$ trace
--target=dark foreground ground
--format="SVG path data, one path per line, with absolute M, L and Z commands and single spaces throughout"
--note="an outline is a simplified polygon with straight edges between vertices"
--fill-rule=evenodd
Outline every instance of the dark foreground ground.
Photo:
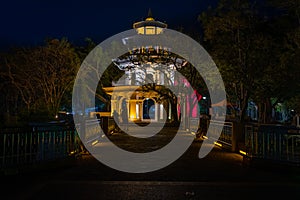
M 86 154 L 76 159 L 49 165 L 49 167 L 36 167 L 16 174 L 0 176 L 1 180 L 0 199 L 180 199 L 268 199 L 275 198 L 278 199 L 285 199 L 293 197 L 293 199 L 300 199 L 300 172 L 299 168 L 276 167 L 275 165 L 257 165 L 249 167 L 243 165 L 243 159 L 241 155 L 228 152 L 216 147 L 204 159 L 199 159 L 197 155 L 202 142 L 200 141 L 195 141 L 184 155 L 172 164 L 165 168 L 154 172 L 139 174 L 132 174 L 117 171 L 107 167 L 99 162 L 90 155 Z M 124 146 L 134 146 L 133 142 L 118 134 L 112 136 L 116 142 Z M 165 136 L 161 135 L 159 141 L 163 141 Z M 167 130 L 167 135 L 173 131 Z M 142 145 L 147 146 L 146 142 Z M 138 148 L 142 148 L 140 144 Z

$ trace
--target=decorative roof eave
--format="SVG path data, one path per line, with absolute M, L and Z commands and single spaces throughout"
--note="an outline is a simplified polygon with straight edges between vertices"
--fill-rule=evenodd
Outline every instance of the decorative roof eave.
M 123 85 L 125 86 L 120 86 L 114 87 L 116 86 L 107 87 L 103 87 L 104 92 L 109 95 L 112 95 L 113 92 L 124 92 L 128 93 L 128 91 L 134 91 L 134 93 L 138 93 L 141 92 L 146 94 L 150 92 L 154 93 L 156 89 L 158 91 L 165 87 L 165 86 L 160 85 L 156 85 L 149 88 L 146 87 L 148 86 L 139 86 Z M 146 90 L 147 88 L 148 90 L 148 91 Z
M 137 28 L 149 26 L 153 26 L 163 28 L 167 28 L 167 24 L 164 23 L 159 21 L 140 21 L 142 22 L 137 22 L 133 24 L 133 28 L 137 29 L 135 28 Z

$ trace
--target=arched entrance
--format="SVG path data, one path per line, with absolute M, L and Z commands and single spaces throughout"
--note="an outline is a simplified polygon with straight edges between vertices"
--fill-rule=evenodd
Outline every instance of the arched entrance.
M 155 118 L 155 104 L 154 100 L 148 98 L 144 100 L 143 103 L 143 119 L 150 119 L 154 120 Z

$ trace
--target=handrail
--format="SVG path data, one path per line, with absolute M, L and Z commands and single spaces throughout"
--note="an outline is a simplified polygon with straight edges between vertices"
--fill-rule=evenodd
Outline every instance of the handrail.
M 300 129 L 295 127 L 279 125 L 269 124 L 264 124 L 260 125 L 245 125 L 245 138 L 246 152 L 246 156 L 252 158 L 266 159 L 276 161 L 292 163 L 296 164 L 300 164 Z
M 22 165 L 37 163 L 61 158 L 65 158 L 73 154 L 80 152 L 80 144 L 77 133 L 73 128 L 68 130 L 54 130 L 17 132 L 7 133 L 0 134 L 0 168 L 15 167 Z

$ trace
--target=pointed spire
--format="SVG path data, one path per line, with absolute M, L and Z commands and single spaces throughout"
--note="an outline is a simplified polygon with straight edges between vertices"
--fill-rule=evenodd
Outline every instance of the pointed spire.
M 154 17 L 153 19 L 151 8 L 149 8 L 148 13 L 148 17 L 147 15 L 146 21 L 154 21 Z
M 151 8 L 149 8 L 148 13 L 148 18 L 153 18 Z

